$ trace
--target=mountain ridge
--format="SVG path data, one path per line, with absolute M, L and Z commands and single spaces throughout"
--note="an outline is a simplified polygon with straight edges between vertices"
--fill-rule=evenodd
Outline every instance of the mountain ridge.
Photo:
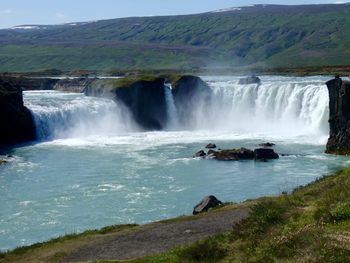
M 0 30 L 0 71 L 28 71 L 55 68 L 66 70 L 79 69 L 97 70 L 124 69 L 180 69 L 224 67 L 231 68 L 239 66 L 264 67 L 291 67 L 341 65 L 349 64 L 350 52 L 346 47 L 350 45 L 350 3 L 343 4 L 309 5 L 257 5 L 235 8 L 225 11 L 218 11 L 189 15 L 138 17 L 132 17 L 83 22 L 75 22 L 58 25 L 23 25 L 16 28 Z M 70 61 L 73 55 L 76 61 Z

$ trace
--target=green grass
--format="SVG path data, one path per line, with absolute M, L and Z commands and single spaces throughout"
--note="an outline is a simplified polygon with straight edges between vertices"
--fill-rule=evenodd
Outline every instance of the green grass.
M 94 237 L 108 234 L 122 231 L 129 230 L 137 226 L 136 224 L 129 224 L 127 225 L 115 225 L 109 226 L 96 230 L 88 230 L 82 233 L 77 233 L 69 234 L 56 238 L 52 239 L 48 241 L 34 244 L 29 246 L 19 247 L 11 251 L 7 252 L 0 252 L 0 262 L 6 262 L 10 260 L 13 262 L 21 261 L 22 256 L 26 257 L 27 254 L 34 254 L 34 263 L 35 261 L 35 251 L 42 251 L 39 253 L 45 255 L 47 252 L 50 258 L 50 262 L 54 262 L 59 259 L 66 255 L 67 251 L 71 245 L 72 242 L 82 242 L 87 243 L 91 237 Z M 50 246 L 59 247 L 57 252 L 53 249 L 55 253 L 52 253 Z M 31 262 L 32 256 L 29 256 L 28 262 Z

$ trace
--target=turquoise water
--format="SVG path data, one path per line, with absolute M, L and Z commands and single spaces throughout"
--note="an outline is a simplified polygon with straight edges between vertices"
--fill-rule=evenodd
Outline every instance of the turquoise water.
M 70 123 L 71 130 L 57 128 L 59 132 L 50 140 L 16 148 L 6 153 L 13 156 L 7 158 L 9 163 L 0 167 L 0 249 L 4 250 L 45 240 L 65 234 L 114 224 L 143 223 L 191 213 L 194 205 L 203 197 L 210 194 L 217 196 L 220 200 L 238 202 L 251 198 L 267 195 L 276 195 L 284 191 L 291 191 L 294 187 L 307 184 L 317 178 L 349 165 L 349 158 L 324 154 L 327 134 L 315 127 L 314 133 L 289 135 L 265 132 L 242 132 L 241 129 L 227 131 L 220 129 L 207 130 L 199 129 L 187 131 L 139 132 L 131 120 L 124 120 L 125 115 L 114 115 L 115 109 L 105 100 L 86 98 L 80 94 L 39 92 L 26 94 L 26 103 L 37 116 L 43 116 L 38 123 L 42 123 L 47 116 L 46 112 L 50 112 L 50 123 Z M 291 155 L 267 162 L 244 161 L 236 162 L 219 162 L 212 160 L 193 159 L 192 155 L 210 142 L 216 143 L 220 148 L 244 147 L 255 148 L 260 142 L 272 141 L 277 144 L 275 151 Z M 82 113 L 80 107 L 77 115 L 73 108 L 67 116 L 65 106 L 80 105 L 96 105 L 90 113 Z M 53 104 L 52 100 L 63 100 L 51 108 L 46 107 Z M 60 112 L 56 117 L 52 117 L 58 107 Z M 94 117 L 104 115 L 103 121 Z M 118 125 L 111 125 L 111 118 L 115 121 Z M 228 121 L 234 122 L 233 117 L 228 116 Z M 129 125 L 119 125 L 123 120 Z M 55 131 L 55 125 L 47 127 Z M 84 116 L 83 120 L 76 116 Z

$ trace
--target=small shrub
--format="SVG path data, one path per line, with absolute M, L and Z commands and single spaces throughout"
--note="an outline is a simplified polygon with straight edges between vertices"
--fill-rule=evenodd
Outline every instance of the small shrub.
M 181 257 L 182 258 L 187 260 L 191 262 L 191 261 L 200 262 L 215 262 L 220 260 L 224 258 L 227 254 L 227 250 L 217 238 L 213 237 L 206 240 L 197 242 L 181 251 L 180 255 Z
M 238 232 L 239 237 L 245 237 L 247 238 L 265 233 L 270 227 L 278 224 L 282 222 L 282 215 L 285 210 L 282 205 L 281 206 L 278 202 L 266 201 L 258 204 L 253 207 L 250 217 L 242 223 L 246 226 L 244 227 L 240 227 L 236 228 Z
M 333 220 L 339 221 L 346 220 L 350 219 L 350 202 L 346 202 L 344 203 L 338 203 L 330 212 L 331 215 Z
M 329 222 L 331 217 L 330 212 L 328 206 L 321 206 L 317 208 L 314 213 L 314 219 L 319 222 L 320 221 L 324 221 Z

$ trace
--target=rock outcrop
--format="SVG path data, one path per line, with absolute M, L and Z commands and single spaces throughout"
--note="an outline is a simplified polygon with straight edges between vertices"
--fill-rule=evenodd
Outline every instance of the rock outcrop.
M 12 83 L 7 81 L 0 78 L 0 147 L 3 146 L 33 140 L 35 139 L 35 126 L 30 111 L 24 106 L 23 101 L 23 97 L 21 87 L 17 86 Z
M 35 77 L 16 75 L 0 75 L 0 77 L 2 80 L 22 89 L 23 90 L 56 90 L 66 92 L 71 92 L 80 93 L 84 92 L 85 87 L 87 86 L 95 80 L 94 78 L 89 78 L 85 77 L 79 78 L 57 78 L 39 77 Z
M 265 160 L 278 159 L 279 155 L 272 149 L 268 148 L 260 148 L 253 150 L 255 151 L 245 148 L 240 148 L 238 149 L 224 149 L 222 150 L 220 149 L 216 151 L 212 149 L 210 149 L 206 154 L 206 152 L 202 150 L 196 153 L 193 157 L 196 158 L 200 157 L 201 158 L 207 158 L 216 160 L 221 161 L 228 161 L 251 160 Z
M 196 110 L 206 110 L 206 105 L 210 102 L 212 95 L 212 91 L 208 85 L 199 77 L 187 75 L 189 76 L 169 76 L 165 77 L 145 76 L 134 76 L 113 80 L 96 80 L 88 84 L 85 90 L 85 94 L 89 96 L 98 96 L 111 98 L 124 105 L 129 109 L 135 120 L 140 126 L 146 130 L 160 130 L 166 128 L 168 122 L 167 105 L 166 82 L 171 82 L 171 90 L 177 111 L 178 122 L 185 128 L 191 126 Z
M 208 145 L 207 144 L 205 148 L 209 149 L 213 149 L 217 148 L 216 144 L 210 143 Z
M 194 154 L 193 158 L 203 158 L 207 156 L 207 154 L 202 150 L 198 151 L 198 152 Z
M 239 148 L 241 149 L 236 149 L 222 150 L 214 152 L 211 153 L 212 158 L 217 160 L 224 161 L 246 160 L 250 160 L 254 159 L 254 152 L 248 149 L 244 148 Z
M 18 75 L 19 76 L 5 75 L 1 75 L 0 78 L 10 84 L 22 89 L 23 90 L 53 90 L 55 85 L 60 81 L 57 79 L 48 78 L 26 77 Z
M 330 116 L 329 120 L 330 128 L 330 136 L 327 145 L 326 152 L 332 154 L 350 155 L 350 81 L 343 81 L 338 77 L 334 78 L 326 83 L 328 88 L 329 94 L 329 104 Z
M 113 80 L 97 80 L 88 85 L 85 89 L 85 94 L 89 96 L 95 96 L 108 97 L 114 99 L 117 103 L 121 103 L 129 109 L 134 119 L 140 126 L 146 130 L 160 130 L 166 127 L 167 121 L 167 108 L 165 94 L 165 78 L 151 77 L 144 78 L 140 77 L 138 78 L 129 78 Z
M 273 149 L 264 148 L 254 149 L 254 156 L 256 160 L 261 160 L 278 159 L 279 157 L 280 156 L 276 153 L 275 153 Z
M 86 87 L 96 79 L 92 78 L 72 78 L 74 79 L 67 78 L 66 78 L 58 80 L 53 87 L 54 90 L 66 92 L 82 93 L 84 92 Z
M 203 198 L 201 202 L 196 205 L 193 210 L 193 215 L 195 215 L 201 213 L 206 212 L 210 209 L 214 208 L 223 204 L 223 203 L 214 196 L 212 195 L 211 195 Z
M 258 145 L 265 148 L 271 147 L 274 147 L 275 145 L 276 144 L 269 142 L 265 142 L 267 143 L 262 143 Z
M 261 79 L 259 77 L 252 75 L 254 76 L 250 76 L 245 78 L 241 78 L 238 83 L 238 84 L 242 85 L 257 84 L 261 84 Z
M 206 110 L 209 109 L 208 104 L 211 103 L 213 92 L 206 82 L 204 82 L 201 78 L 194 76 L 189 75 L 181 77 L 172 84 L 172 91 L 175 103 L 178 113 L 178 117 L 181 124 L 185 127 L 190 127 L 193 123 L 196 111 L 200 110 L 205 113 Z

